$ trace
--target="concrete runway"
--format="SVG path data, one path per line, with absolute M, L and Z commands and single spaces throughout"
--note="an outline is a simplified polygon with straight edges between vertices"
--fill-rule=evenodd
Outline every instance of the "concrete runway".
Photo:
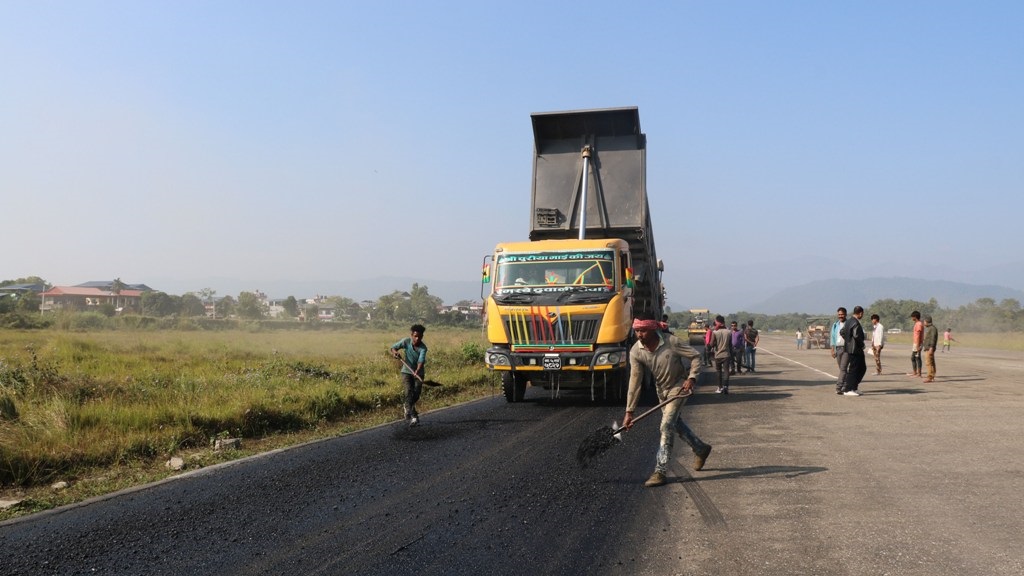
M 550 400 L 545 391 L 529 389 L 526 402 L 508 405 L 497 390 L 495 397 L 424 415 L 421 427 L 409 429 L 399 422 L 206 470 L 88 502 L 0 524 L 0 574 L 355 574 L 364 575 L 439 574 L 822 575 L 1019 576 L 1024 573 L 1024 415 L 1022 354 L 955 348 L 951 354 L 938 354 L 938 379 L 929 385 L 908 376 L 909 348 L 891 345 L 883 353 L 884 374 L 864 378 L 861 398 L 835 395 L 836 366 L 827 351 L 796 350 L 792 337 L 763 335 L 754 373 L 734 377 L 729 395 L 718 395 L 710 372 L 683 410 L 685 420 L 714 450 L 703 471 L 692 472 L 692 453 L 678 440 L 667 486 L 644 488 L 657 445 L 657 417 L 649 418 L 624 435 L 624 441 L 582 470 L 575 464 L 575 451 L 587 434 L 622 416 L 622 407 L 595 405 L 583 398 Z
M 648 492 L 651 500 L 668 504 L 637 542 L 672 539 L 650 554 L 664 560 L 662 573 L 724 575 L 1024 575 L 1024 397 L 1024 354 L 956 348 L 950 353 L 936 353 L 937 377 L 931 384 L 905 374 L 910 371 L 909 346 L 887 346 L 882 355 L 883 374 L 876 376 L 872 357 L 858 397 L 836 396 L 834 386 L 838 370 L 827 350 L 796 350 L 793 337 L 764 335 L 757 355 L 756 373 L 734 377 L 729 396 L 701 394 L 699 405 L 691 401 L 689 422 L 715 449 L 703 472 L 689 472 L 689 457 L 675 464 L 676 481 L 660 493 Z M 713 375 L 705 373 L 704 392 L 713 391 Z M 672 558 L 679 562 L 677 570 L 669 568 Z

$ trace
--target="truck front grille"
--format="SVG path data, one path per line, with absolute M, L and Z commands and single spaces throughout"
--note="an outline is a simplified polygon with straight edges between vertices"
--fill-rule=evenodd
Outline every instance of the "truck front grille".
M 596 341 L 599 324 L 599 319 L 591 318 L 579 319 L 566 315 L 560 315 L 553 318 L 539 313 L 531 314 L 517 314 L 504 317 L 504 324 L 511 344 L 518 345 L 548 344 L 559 345 L 584 344 L 591 344 Z

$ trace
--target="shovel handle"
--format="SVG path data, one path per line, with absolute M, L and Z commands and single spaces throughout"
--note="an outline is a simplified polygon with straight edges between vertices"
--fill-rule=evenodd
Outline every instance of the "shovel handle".
M 677 400 L 684 399 L 692 395 L 692 390 L 673 395 L 639 415 L 633 418 L 631 424 L 634 424 L 640 420 L 648 416 L 657 410 L 670 403 Z M 626 430 L 624 426 L 613 431 L 613 435 L 614 435 Z
M 409 364 L 400 356 L 393 356 L 400 360 L 403 365 L 411 372 L 415 379 L 419 381 L 421 384 L 425 384 L 423 380 Z

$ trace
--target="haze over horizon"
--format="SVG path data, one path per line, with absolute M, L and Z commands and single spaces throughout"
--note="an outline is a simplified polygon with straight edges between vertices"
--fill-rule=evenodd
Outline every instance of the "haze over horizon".
M 391 276 L 450 282 L 477 281 L 482 258 L 499 241 L 525 239 L 529 227 L 533 112 L 637 106 L 648 144 L 647 185 L 656 241 L 671 302 L 743 304 L 746 292 L 770 292 L 816 279 L 897 276 L 1024 289 L 1019 220 L 1024 204 L 1024 4 L 1014 2 L 696 3 L 624 7 L 606 0 L 587 4 L 442 2 L 332 3 L 82 1 L 59 3 L 0 2 L 0 167 L 3 203 L 0 225 L 7 239 L 0 280 L 37 275 L 58 286 L 117 277 L 177 294 L 212 287 L 211 279 L 232 279 L 252 290 L 285 280 L 321 285 Z

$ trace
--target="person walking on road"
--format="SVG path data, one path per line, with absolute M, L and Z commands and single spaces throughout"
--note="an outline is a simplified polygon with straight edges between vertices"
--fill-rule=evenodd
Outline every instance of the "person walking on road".
M 633 414 L 636 408 L 646 375 L 650 374 L 653 378 L 658 397 L 662 401 L 679 394 L 691 392 L 701 371 L 701 353 L 692 347 L 684 340 L 660 332 L 658 323 L 652 319 L 637 318 L 632 325 L 637 338 L 629 353 L 630 377 L 623 427 L 628 428 L 633 424 Z M 676 433 L 690 446 L 695 455 L 694 470 L 701 470 L 712 449 L 711 445 L 705 443 L 687 426 L 680 416 L 681 401 L 673 401 L 663 406 L 660 430 L 660 440 L 654 472 L 646 482 L 644 486 L 653 487 L 665 484 L 667 470 Z M 689 372 L 686 376 L 684 362 L 689 363 Z
M 885 344 L 886 336 L 884 327 L 880 322 L 880 318 L 878 314 L 871 314 L 872 332 L 871 347 L 876 367 L 876 375 L 882 374 L 881 354 Z
M 804 340 L 802 332 L 798 329 L 796 332 L 796 348 L 799 350 L 803 348 Z
M 912 373 L 908 373 L 907 376 L 921 377 L 921 371 L 922 367 L 921 358 L 921 350 L 924 331 L 924 326 L 921 320 L 921 316 L 919 311 L 916 310 L 911 313 L 911 318 L 914 322 L 912 341 L 912 350 L 911 355 Z
M 862 306 L 854 306 L 852 317 L 847 320 L 841 330 L 845 344 L 845 348 L 848 358 L 846 376 L 842 391 L 845 396 L 860 396 L 859 385 L 867 371 L 864 346 L 865 334 L 860 321 L 864 313 Z
M 927 378 L 923 381 L 928 383 L 933 381 L 936 374 L 935 356 L 938 340 L 938 329 L 933 325 L 931 316 L 926 316 L 924 320 L 924 330 L 922 344 L 922 351 L 925 367 L 927 370 Z
M 404 404 L 405 419 L 411 427 L 419 424 L 419 417 L 416 408 L 416 404 L 421 395 L 427 352 L 427 346 L 422 340 L 426 328 L 420 324 L 414 324 L 410 329 L 410 336 L 402 339 L 390 347 L 391 355 L 404 361 L 401 371 L 401 376 L 405 391 Z
M 743 363 L 743 359 L 745 351 L 745 343 L 743 331 L 739 329 L 736 321 L 731 321 L 731 328 L 732 360 L 732 368 L 729 374 L 734 374 L 742 372 Z
M 951 327 L 947 327 L 947 328 L 943 334 L 943 341 L 942 352 L 950 352 L 950 346 L 952 341 L 956 341 L 953 337 L 951 331 L 952 331 Z
M 745 354 L 744 358 L 748 373 L 755 372 L 755 362 L 756 350 L 759 343 L 759 333 L 754 327 L 754 322 L 751 318 L 747 323 L 747 327 L 744 332 L 745 344 Z
M 713 360 L 718 379 L 718 386 L 717 393 L 722 394 L 729 394 L 730 366 L 732 362 L 732 339 L 730 330 L 725 327 L 724 322 L 724 317 L 720 315 L 715 318 L 715 328 L 712 334 L 712 340 Z

